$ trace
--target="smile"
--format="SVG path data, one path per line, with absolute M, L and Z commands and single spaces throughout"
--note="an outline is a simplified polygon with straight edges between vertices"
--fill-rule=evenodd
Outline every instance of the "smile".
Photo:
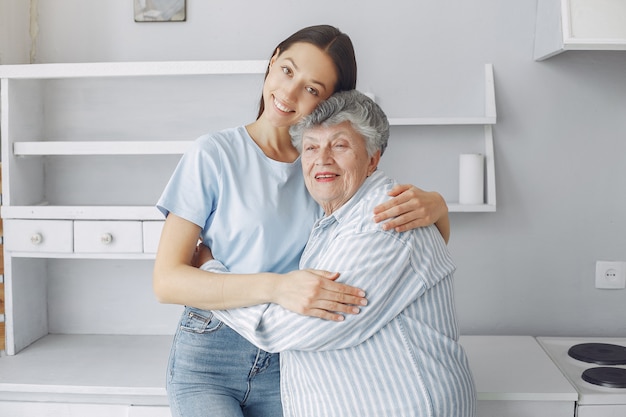
M 275 107 L 279 109 L 281 111 L 288 113 L 294 111 L 289 108 L 285 106 L 281 103 L 275 98 L 274 99 L 274 103 Z
M 318 174 L 314 176 L 316 180 L 324 180 L 333 179 L 339 176 L 336 174 Z

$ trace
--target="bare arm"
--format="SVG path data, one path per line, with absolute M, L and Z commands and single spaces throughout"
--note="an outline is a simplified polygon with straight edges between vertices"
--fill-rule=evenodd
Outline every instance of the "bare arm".
M 447 244 L 450 236 L 450 227 L 447 204 L 441 195 L 436 192 L 430 192 L 424 191 L 412 185 L 397 185 L 390 191 L 389 195 L 395 197 L 390 200 L 378 206 L 374 210 L 374 220 L 377 222 L 388 220 L 382 227 L 386 230 L 394 229 L 399 232 L 410 230 L 416 228 L 435 224 L 435 225 Z
M 302 314 L 334 320 L 338 319 L 340 313 L 354 314 L 353 304 L 361 304 L 364 299 L 362 290 L 335 281 L 337 274 L 323 271 L 296 271 L 285 274 L 266 273 L 246 274 L 222 274 L 203 271 L 193 266 L 193 260 L 201 227 L 170 213 L 165 222 L 157 253 L 153 275 L 153 289 L 158 300 L 163 303 L 177 304 L 212 310 L 242 307 L 265 303 L 277 303 L 292 311 Z

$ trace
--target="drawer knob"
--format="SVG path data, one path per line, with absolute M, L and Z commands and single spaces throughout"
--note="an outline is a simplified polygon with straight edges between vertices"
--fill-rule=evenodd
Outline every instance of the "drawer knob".
M 32 244 L 35 245 L 39 245 L 43 240 L 43 236 L 39 233 L 36 233 L 32 235 L 30 239 Z
M 108 245 L 109 244 L 113 241 L 113 236 L 109 233 L 105 233 L 103 234 L 102 234 L 100 239 L 102 244 Z

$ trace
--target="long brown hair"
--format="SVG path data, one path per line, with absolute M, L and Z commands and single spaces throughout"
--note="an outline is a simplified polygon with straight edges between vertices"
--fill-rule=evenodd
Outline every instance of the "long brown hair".
M 296 32 L 282 42 L 273 50 L 272 57 L 276 51 L 279 51 L 279 55 L 290 48 L 294 44 L 300 42 L 308 43 L 316 46 L 327 53 L 334 63 L 337 74 L 337 82 L 333 91 L 335 92 L 355 89 L 357 80 L 357 68 L 355 54 L 352 42 L 348 35 L 342 32 L 338 29 L 329 25 L 317 25 L 304 28 Z M 264 110 L 264 100 L 262 94 L 261 97 L 257 119 L 261 116 Z M 265 76 L 266 79 L 270 69 L 269 64 Z

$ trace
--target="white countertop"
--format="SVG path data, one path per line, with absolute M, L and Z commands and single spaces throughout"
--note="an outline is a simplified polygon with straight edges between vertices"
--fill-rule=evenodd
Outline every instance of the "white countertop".
M 165 372 L 172 336 L 48 335 L 14 356 L 0 357 L 0 400 L 86 402 L 152 405 L 166 405 Z M 547 356 L 534 338 L 530 336 L 461 336 L 461 342 L 467 353 L 477 387 L 478 400 L 563 401 L 577 401 L 577 392 Z
M 578 393 L 544 351 L 533 336 L 462 336 L 460 340 L 467 354 L 473 374 L 476 386 L 478 400 L 510 400 L 533 401 L 577 401 Z
M 149 405 L 167 405 L 165 386 L 166 367 L 172 340 L 171 336 L 81 335 L 48 335 L 15 355 L 0 357 L 0 400 L 83 402 Z

